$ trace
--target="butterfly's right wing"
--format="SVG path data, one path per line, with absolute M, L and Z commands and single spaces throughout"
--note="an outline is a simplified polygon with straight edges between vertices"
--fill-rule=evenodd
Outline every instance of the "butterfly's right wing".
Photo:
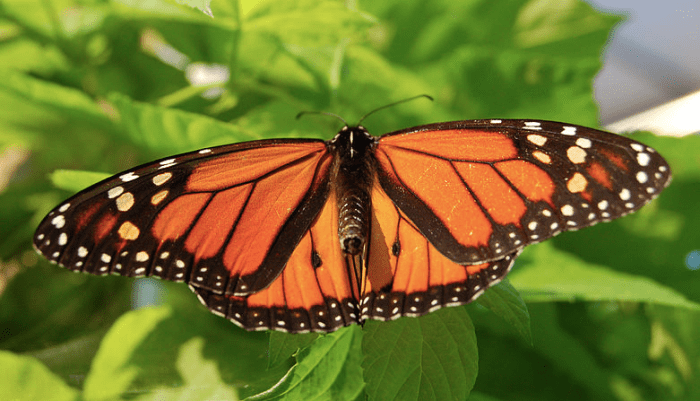
M 478 264 L 462 265 L 451 260 L 439 252 L 392 201 L 377 182 L 372 189 L 372 211 L 371 240 L 369 247 L 367 278 L 364 280 L 360 305 L 361 319 L 393 320 L 403 316 L 420 316 L 444 307 L 463 305 L 472 301 L 482 294 L 486 289 L 500 282 L 510 270 L 520 250 L 515 251 L 493 261 Z

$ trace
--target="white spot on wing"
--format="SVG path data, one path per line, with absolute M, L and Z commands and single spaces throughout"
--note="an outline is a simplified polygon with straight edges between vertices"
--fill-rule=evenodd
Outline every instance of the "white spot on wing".
M 575 164 L 580 164 L 585 162 L 586 153 L 581 147 L 575 146 L 573 146 L 567 149 L 567 156 L 570 161 Z
M 588 181 L 582 174 L 577 172 L 567 181 L 567 189 L 572 193 L 578 193 L 582 192 L 586 189 Z
M 118 177 L 124 182 L 127 182 L 135 180 L 139 178 L 139 176 L 134 174 L 133 172 L 129 172 L 125 174 L 124 174 Z
M 650 161 L 650 156 L 646 153 L 638 153 L 637 156 L 637 161 L 640 166 L 644 166 L 644 167 L 648 166 L 648 165 Z
M 531 134 L 527 136 L 527 140 L 534 144 L 538 146 L 543 146 L 547 142 L 547 138 L 543 136 L 535 134 Z
M 140 229 L 129 221 L 124 221 L 118 230 L 119 236 L 123 239 L 132 241 L 137 239 L 140 234 Z M 126 251 L 123 253 L 127 253 Z
M 168 190 L 162 190 L 151 197 L 151 204 L 155 206 L 159 204 L 162 200 L 166 198 L 169 192 Z
M 569 206 L 568 204 L 561 207 L 561 211 L 564 216 L 573 216 L 574 212 L 574 208 L 570 205 Z
M 631 192 L 627 189 L 625 188 L 621 190 L 619 194 L 621 200 L 626 201 L 630 199 L 631 197 Z
M 550 164 L 551 160 L 550 156 L 543 152 L 539 151 L 533 151 L 532 154 L 536 159 L 545 164 Z
M 562 131 L 561 134 L 564 135 L 572 136 L 576 135 L 576 127 L 570 126 L 564 126 Z
M 576 141 L 576 145 L 577 145 L 582 148 L 590 148 L 592 145 L 592 143 L 590 139 L 586 138 L 578 138 Z
M 125 193 L 124 193 L 116 199 L 116 203 L 118 211 L 124 212 L 128 211 L 134 204 L 134 197 L 132 193 L 131 192 L 127 192 Z
M 541 123 L 539 122 L 524 122 L 524 129 L 535 130 L 541 130 Z
M 638 143 L 634 143 L 630 144 L 631 148 L 638 152 L 640 152 L 644 151 L 644 146 Z
M 170 172 L 164 172 L 153 177 L 152 181 L 156 186 L 160 186 L 166 182 L 172 177 L 172 173 Z
M 648 176 L 645 172 L 641 171 L 636 174 L 636 178 L 639 183 L 646 183 L 648 180 Z
M 112 199 L 122 194 L 124 190 L 124 188 L 120 186 L 116 186 L 118 187 L 111 188 L 107 193 L 109 199 Z
M 51 220 L 51 224 L 55 226 L 58 229 L 60 229 L 64 227 L 66 221 L 64 216 L 62 215 L 58 215 Z

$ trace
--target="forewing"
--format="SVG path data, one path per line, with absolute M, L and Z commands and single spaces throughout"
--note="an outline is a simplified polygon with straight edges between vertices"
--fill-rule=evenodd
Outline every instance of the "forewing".
M 69 199 L 51 212 L 38 227 L 34 241 L 35 248 L 51 261 L 73 270 L 102 275 L 111 273 L 127 276 L 153 276 L 175 281 L 183 281 L 212 292 L 245 295 L 265 288 L 280 274 L 292 252 L 322 208 L 328 195 L 330 157 L 323 142 L 312 140 L 270 140 L 223 146 L 177 156 L 141 166 L 92 186 Z
M 584 127 L 547 121 L 503 120 L 474 120 L 422 126 L 382 136 L 376 150 L 379 182 L 390 198 L 414 225 L 441 253 L 457 263 L 476 264 L 498 260 L 520 249 L 527 244 L 541 241 L 566 230 L 573 230 L 614 219 L 636 210 L 658 195 L 670 180 L 670 169 L 664 159 L 650 147 L 624 137 Z

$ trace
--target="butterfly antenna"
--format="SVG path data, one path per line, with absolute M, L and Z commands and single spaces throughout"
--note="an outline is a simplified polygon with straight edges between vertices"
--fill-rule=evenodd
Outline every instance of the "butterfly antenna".
M 298 119 L 304 115 L 308 114 L 323 115 L 334 117 L 343 122 L 345 126 L 348 126 L 348 124 L 345 119 L 344 119 L 338 115 L 333 113 L 321 111 L 301 111 L 303 112 L 299 112 L 296 116 L 296 119 Z
M 372 114 L 383 109 L 395 106 L 399 104 L 407 102 L 412 101 L 419 98 L 426 98 L 433 102 L 434 98 L 426 94 L 422 94 L 416 96 L 397 101 L 380 107 L 373 110 L 367 113 L 358 120 L 357 126 L 365 119 Z

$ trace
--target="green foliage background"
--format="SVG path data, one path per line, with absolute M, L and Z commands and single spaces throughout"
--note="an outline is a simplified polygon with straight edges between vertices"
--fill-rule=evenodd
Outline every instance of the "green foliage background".
M 637 135 L 668 158 L 675 180 L 661 197 L 634 215 L 576 233 L 568 233 L 524 251 L 506 282 L 489 290 L 474 304 L 387 323 L 373 322 L 327 335 L 250 334 L 207 312 L 183 284 L 162 283 L 163 304 L 130 312 L 133 279 L 74 274 L 49 264 L 30 250 L 31 235 L 41 218 L 61 200 L 105 175 L 62 170 L 83 170 L 113 174 L 148 160 L 219 144 L 270 137 L 331 137 L 339 127 L 332 118 L 293 119 L 301 109 L 336 112 L 352 122 L 371 109 L 424 92 L 435 97 L 435 102 L 415 101 L 374 114 L 363 123 L 377 134 L 419 124 L 458 119 L 505 118 L 551 119 L 596 127 L 596 108 L 590 92 L 605 43 L 619 17 L 598 13 L 581 1 L 519 0 L 443 0 L 329 1 L 323 0 L 211 1 L 4 0 L 0 2 L 0 145 L 3 151 L 22 149 L 29 156 L 0 197 L 0 399 L 84 400 L 148 399 L 431 400 L 700 400 L 700 272 L 688 270 L 683 259 L 699 247 L 700 138 L 671 139 Z M 217 85 L 190 86 L 183 69 L 190 63 L 225 66 L 231 73 L 219 97 L 200 96 Z M 177 67 L 160 60 L 158 43 L 167 43 L 184 55 Z

